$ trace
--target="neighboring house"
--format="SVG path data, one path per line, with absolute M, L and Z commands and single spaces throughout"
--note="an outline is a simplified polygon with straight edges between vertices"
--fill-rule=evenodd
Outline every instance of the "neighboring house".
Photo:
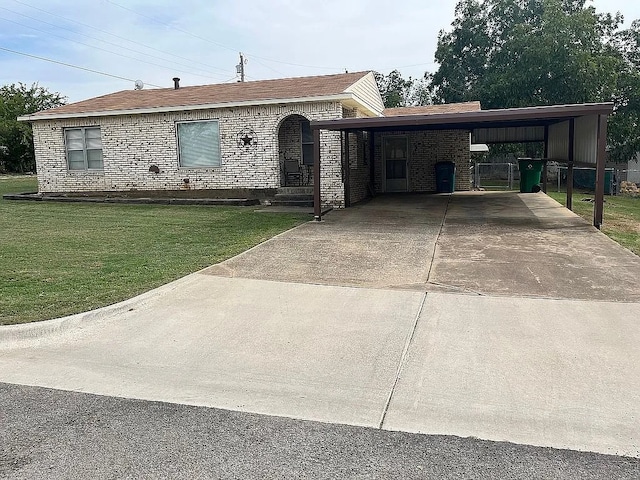
M 336 119 L 466 112 L 480 110 L 479 102 L 461 104 L 385 109 L 372 72 L 360 72 L 333 75 L 187 87 L 179 87 L 176 79 L 175 88 L 123 91 L 20 117 L 33 125 L 39 194 L 54 194 L 88 192 L 163 191 L 205 190 L 216 196 L 249 196 L 268 199 L 282 186 L 313 186 L 314 147 L 310 121 Z M 354 203 L 378 192 L 432 192 L 436 190 L 434 164 L 442 160 L 454 161 L 457 165 L 456 190 L 469 190 L 470 134 L 468 130 L 430 130 L 426 131 L 352 132 L 321 131 L 320 140 L 322 204 L 340 207 Z M 349 166 L 344 165 L 346 144 L 349 148 Z

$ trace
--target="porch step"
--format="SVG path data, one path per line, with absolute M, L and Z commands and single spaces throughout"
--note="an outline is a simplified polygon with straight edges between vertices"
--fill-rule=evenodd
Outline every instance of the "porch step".
M 297 187 L 279 187 L 277 191 L 278 194 L 307 195 L 313 195 L 313 186 L 299 186 Z
M 313 199 L 309 200 L 290 200 L 274 199 L 271 203 L 272 206 L 285 206 L 308 207 L 313 207 L 314 205 Z
M 282 206 L 288 206 L 313 207 L 313 186 L 306 186 L 304 187 L 281 187 L 275 195 L 271 205 Z
M 282 193 L 277 193 L 274 197 L 275 200 L 280 200 L 303 201 L 309 201 L 309 200 L 313 201 L 313 195 L 305 194 L 298 194 L 290 193 L 292 194 Z

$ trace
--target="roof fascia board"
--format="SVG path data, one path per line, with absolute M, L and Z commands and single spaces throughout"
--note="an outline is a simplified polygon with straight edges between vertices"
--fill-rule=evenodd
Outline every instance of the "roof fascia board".
M 553 120 L 595 114 L 609 114 L 613 112 L 613 103 L 599 103 L 595 104 L 559 105 L 540 107 L 531 107 L 508 109 L 500 109 L 453 113 L 442 113 L 422 115 L 393 116 L 389 117 L 347 119 L 312 121 L 310 127 L 332 130 L 378 128 L 390 128 L 408 126 L 423 126 L 441 124 L 463 124 L 486 123 L 492 122 L 497 123 L 507 123 L 515 121 L 530 121 Z
M 200 110 L 232 108 L 252 106 L 304 103 L 323 102 L 341 102 L 351 100 L 363 105 L 368 111 L 370 109 L 363 100 L 349 92 L 332 95 L 279 99 L 255 100 L 236 102 L 230 102 L 211 104 L 190 105 L 163 107 L 157 107 L 133 109 L 127 109 L 78 113 L 48 114 L 38 115 L 36 114 L 17 117 L 17 121 L 35 121 L 77 118 L 98 117 L 128 115 L 136 115 Z

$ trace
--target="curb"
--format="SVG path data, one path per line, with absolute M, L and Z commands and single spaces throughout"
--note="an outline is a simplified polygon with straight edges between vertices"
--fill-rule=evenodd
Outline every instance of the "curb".
M 204 274 L 215 265 L 221 265 L 235 257 L 240 256 L 278 237 L 312 222 L 305 222 L 266 240 L 235 256 L 213 265 L 208 266 L 171 282 L 126 300 L 89 311 L 53 319 L 14 325 L 0 325 L 0 348 L 15 348 L 36 342 L 47 336 L 63 334 L 75 328 L 81 328 L 86 324 L 93 324 L 111 317 L 128 311 L 135 305 L 140 305 L 157 297 L 182 286 L 196 282 L 199 275 Z
M 180 287 L 197 281 L 196 276 L 201 272 L 195 272 L 179 279 L 120 302 L 89 311 L 53 319 L 14 325 L 8 325 L 0 326 L 0 348 L 7 348 L 25 346 L 51 335 L 57 335 L 65 333 L 75 328 L 82 328 L 83 326 L 94 325 L 115 315 L 121 314 Z

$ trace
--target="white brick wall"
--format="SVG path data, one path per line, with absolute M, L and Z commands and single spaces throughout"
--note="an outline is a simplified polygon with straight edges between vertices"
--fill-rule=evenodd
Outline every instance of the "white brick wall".
M 406 135 L 409 141 L 408 176 L 408 192 L 436 192 L 435 164 L 440 161 L 452 161 L 456 163 L 455 190 L 460 191 L 470 190 L 470 171 L 469 132 L 462 130 L 430 130 L 428 131 L 407 131 L 387 132 L 383 134 L 375 133 L 375 176 L 374 183 L 376 192 L 384 192 L 384 167 L 382 148 L 383 136 L 400 135 Z
M 33 125 L 39 188 L 40 193 L 67 192 L 149 190 L 174 190 L 185 189 L 184 179 L 188 178 L 190 189 L 269 189 L 281 186 L 279 158 L 278 132 L 281 122 L 292 114 L 302 115 L 310 120 L 324 120 L 342 117 L 342 105 L 336 102 L 307 103 L 135 115 L 36 121 Z M 183 169 L 178 167 L 176 121 L 219 119 L 221 147 L 221 166 L 213 168 Z M 101 172 L 68 171 L 64 140 L 64 127 L 97 126 L 101 128 L 104 168 Z M 321 135 L 322 203 L 340 206 L 344 205 L 344 191 L 340 174 L 340 133 L 323 131 Z M 245 130 L 252 130 L 257 135 L 257 144 L 247 147 L 237 138 Z M 149 172 L 150 165 L 157 165 L 161 173 Z
M 362 112 L 346 108 L 336 102 L 324 102 L 220 109 L 136 115 L 37 121 L 33 126 L 40 193 L 138 190 L 142 191 L 200 189 L 276 189 L 282 184 L 279 150 L 286 148 L 277 138 L 281 127 L 291 115 L 300 115 L 310 120 L 362 117 Z M 468 131 L 426 131 L 422 132 L 393 132 L 408 135 L 410 140 L 409 191 L 435 191 L 434 163 L 441 160 L 453 160 L 457 163 L 456 190 L 469 190 L 469 171 Z M 221 142 L 221 166 L 213 168 L 184 169 L 178 167 L 176 121 L 219 119 Z M 104 170 L 100 172 L 68 171 L 64 140 L 64 127 L 100 126 L 103 146 Z M 322 131 L 321 136 L 321 188 L 323 204 L 344 207 L 344 188 L 341 169 L 342 144 L 340 132 Z M 356 134 L 351 137 L 351 202 L 359 201 L 367 195 L 369 168 L 361 157 Z M 383 168 L 380 148 L 382 135 L 375 134 L 375 191 L 383 191 Z M 238 137 L 247 130 L 255 132 L 258 142 L 247 147 Z M 157 165 L 161 173 L 149 172 L 150 165 Z

